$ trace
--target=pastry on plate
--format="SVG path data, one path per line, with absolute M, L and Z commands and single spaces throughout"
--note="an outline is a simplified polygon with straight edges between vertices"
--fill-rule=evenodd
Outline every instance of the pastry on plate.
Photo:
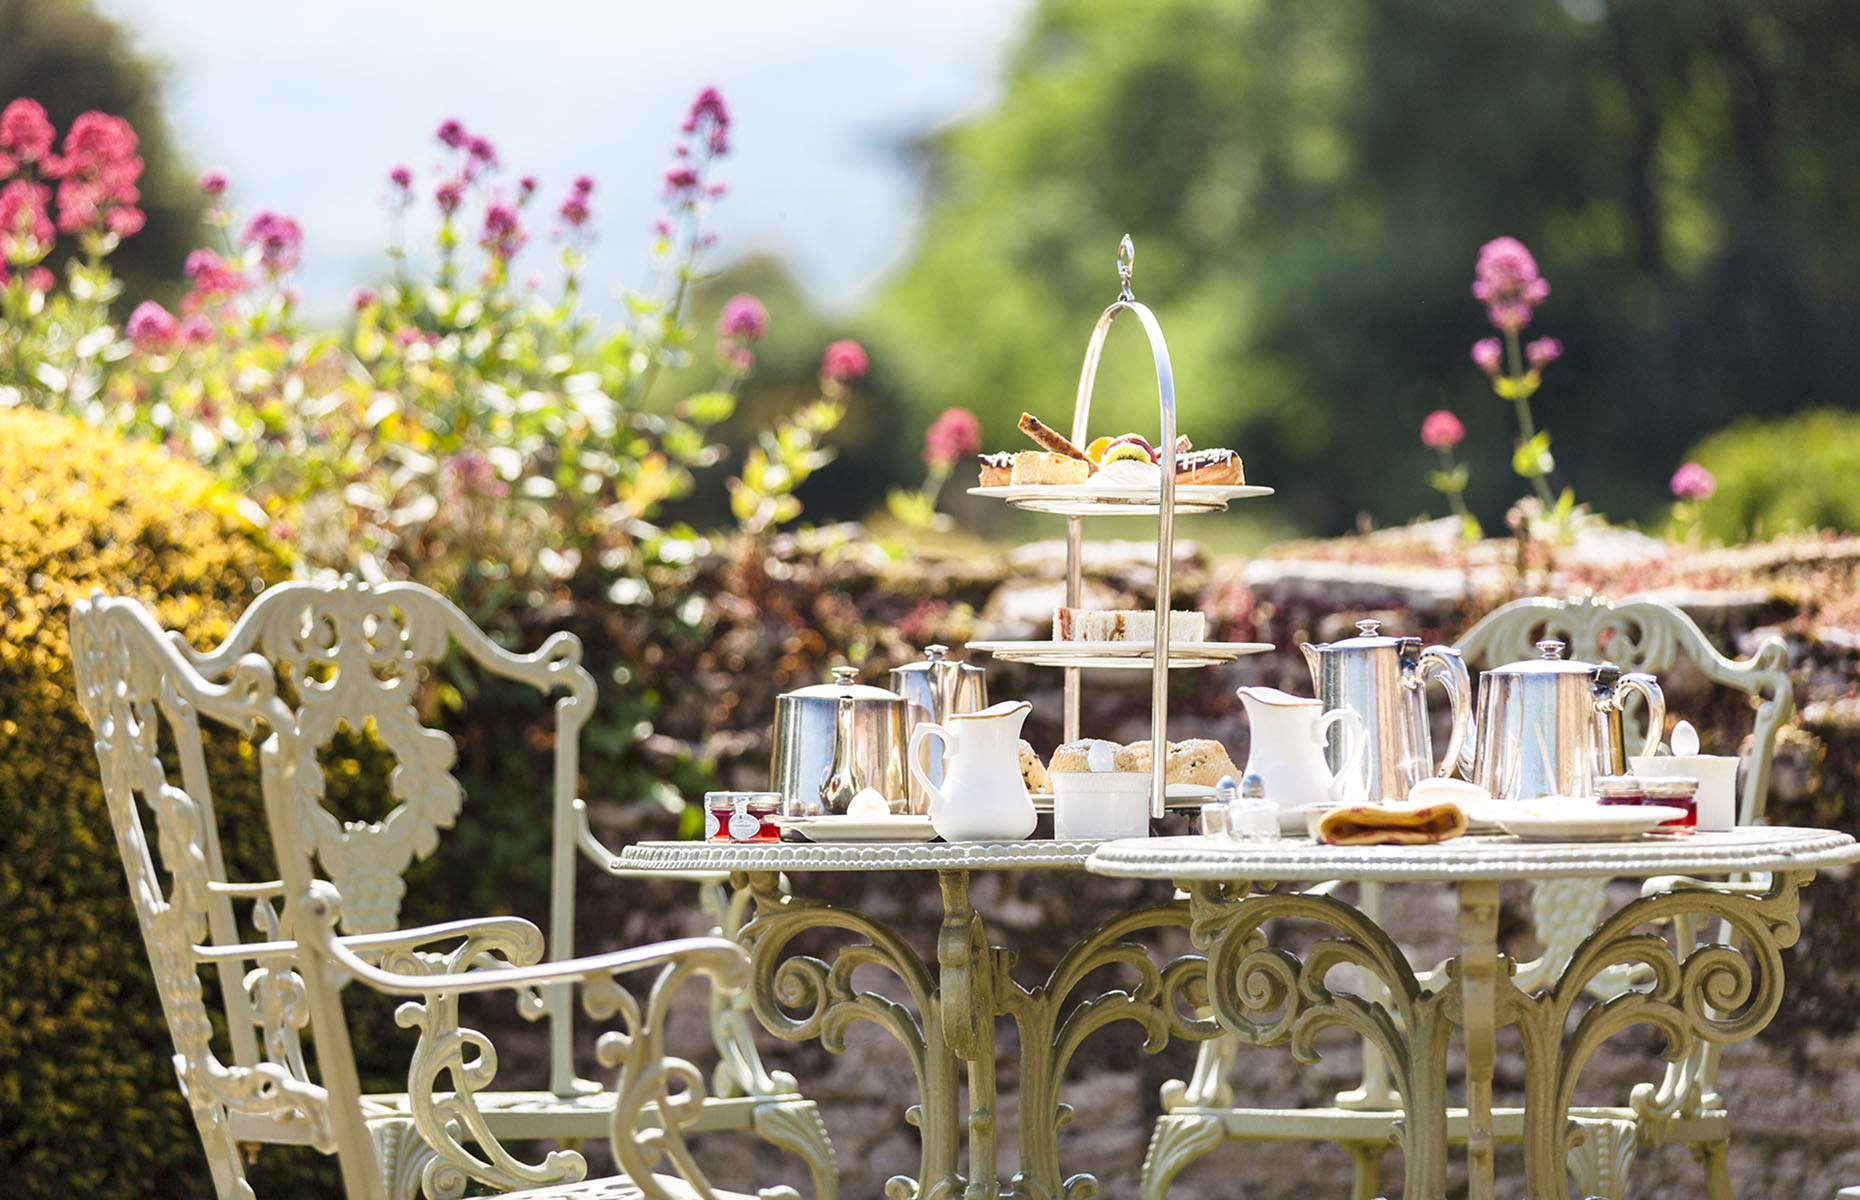
M 978 455 L 980 470 L 979 486 L 986 487 L 1007 486 L 1010 481 L 1015 454 L 1009 452 Z
M 1103 739 L 1082 739 L 1063 744 L 1054 752 L 1047 769 L 1051 775 L 1092 772 L 1125 772 L 1138 770 L 1127 748 Z
M 1051 791 L 1050 777 L 1047 768 L 1041 761 L 1029 742 L 1023 739 L 1018 742 L 1019 765 L 1024 784 L 1030 794 L 1043 794 Z
M 1238 778 L 1240 774 L 1224 746 L 1213 739 L 1189 739 L 1184 741 L 1168 743 L 1165 777 L 1165 784 L 1214 788 L 1225 775 Z M 1151 770 L 1151 742 L 1145 740 L 1129 744 L 1125 750 L 1135 770 Z
M 1053 641 L 1126 642 L 1152 643 L 1156 633 L 1156 614 L 1151 610 L 1091 610 L 1067 607 L 1054 609 Z M 1198 611 L 1171 611 L 1169 615 L 1169 631 L 1172 642 L 1201 642 L 1205 635 L 1206 617 Z
M 1079 484 L 1088 481 L 1093 467 L 1087 460 L 1043 451 L 1024 451 L 1014 454 L 1008 483 L 1015 486 L 1059 484 Z
M 1178 456 L 1176 462 L 1176 480 L 1178 485 L 1238 486 L 1244 484 L 1244 471 L 1241 456 L 1229 449 L 1216 448 L 1194 451 Z

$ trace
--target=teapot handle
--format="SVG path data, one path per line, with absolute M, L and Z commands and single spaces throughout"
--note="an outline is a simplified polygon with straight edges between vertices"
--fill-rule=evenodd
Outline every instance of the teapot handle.
M 1340 707 L 1323 714 L 1312 728 L 1314 741 L 1321 747 L 1326 744 L 1330 725 L 1342 723 L 1344 730 L 1339 768 L 1329 776 L 1327 788 L 1334 798 L 1346 804 L 1371 799 L 1365 795 L 1337 797 L 1338 786 L 1366 794 L 1366 781 L 1361 770 L 1366 749 L 1366 727 L 1361 714 L 1352 708 Z
M 1612 697 L 1615 706 L 1620 708 L 1625 691 L 1638 691 L 1646 703 L 1648 724 L 1639 751 L 1639 755 L 1651 755 L 1657 753 L 1664 731 L 1665 708 L 1663 692 L 1654 675 L 1638 672 L 1622 674 L 1618 681 Z
M 1474 774 L 1475 738 L 1469 735 L 1472 712 L 1472 692 L 1469 674 L 1461 655 L 1454 649 L 1438 645 L 1425 648 L 1418 660 L 1420 687 L 1437 677 L 1446 690 L 1450 707 L 1451 727 L 1443 756 L 1434 773 L 1436 777 L 1449 777 L 1456 773 L 1470 780 Z
M 915 725 L 906 751 L 911 776 L 929 799 L 929 815 L 934 817 L 941 809 L 945 801 L 945 793 L 931 781 L 925 768 L 923 755 L 918 752 L 928 736 L 935 735 L 943 741 L 945 756 L 956 743 L 950 731 L 938 724 L 925 721 Z

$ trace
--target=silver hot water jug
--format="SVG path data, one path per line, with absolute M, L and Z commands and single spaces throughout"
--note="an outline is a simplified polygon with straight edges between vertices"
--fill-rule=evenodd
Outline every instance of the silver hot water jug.
M 1359 636 L 1324 645 L 1301 644 L 1323 710 L 1350 708 L 1363 717 L 1367 799 L 1406 799 L 1410 786 L 1426 778 L 1471 772 L 1474 744 L 1467 734 L 1472 712 L 1470 678 L 1458 651 L 1442 645 L 1424 646 L 1419 638 L 1379 635 L 1376 620 L 1357 621 Z M 1425 686 L 1437 678 L 1447 691 L 1452 723 L 1445 751 L 1437 765 L 1433 755 Z M 1342 766 L 1348 748 L 1341 731 L 1333 726 L 1328 735 L 1326 758 L 1333 772 Z

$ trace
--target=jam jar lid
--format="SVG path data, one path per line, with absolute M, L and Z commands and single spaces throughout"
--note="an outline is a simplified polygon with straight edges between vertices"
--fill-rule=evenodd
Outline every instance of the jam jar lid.
M 728 808 L 733 810 L 740 802 L 747 812 L 762 814 L 778 812 L 782 798 L 780 793 L 760 791 L 711 791 L 704 794 L 705 806 L 712 809 Z
M 1595 780 L 1597 795 L 1601 798 L 1637 798 L 1645 795 L 1644 780 L 1640 777 L 1629 774 L 1597 776 Z
M 1644 794 L 1649 800 L 1672 799 L 1682 800 L 1694 797 L 1698 787 L 1698 779 L 1682 776 L 1643 776 L 1640 780 Z

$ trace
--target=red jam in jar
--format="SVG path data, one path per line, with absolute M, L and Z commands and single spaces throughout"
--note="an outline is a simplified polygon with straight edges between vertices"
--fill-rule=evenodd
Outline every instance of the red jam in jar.
M 1682 809 L 1685 815 L 1661 823 L 1657 828 L 1661 830 L 1690 829 L 1696 827 L 1696 793 L 1699 781 L 1688 777 L 1661 776 L 1640 778 L 1646 805 L 1662 806 Z
M 1641 779 L 1632 775 L 1606 775 L 1597 777 L 1595 782 L 1598 801 L 1603 805 L 1640 805 L 1646 802 Z
M 779 793 L 720 791 L 705 793 L 705 840 L 728 842 L 774 842 L 780 839 L 780 829 L 775 820 L 780 804 Z

